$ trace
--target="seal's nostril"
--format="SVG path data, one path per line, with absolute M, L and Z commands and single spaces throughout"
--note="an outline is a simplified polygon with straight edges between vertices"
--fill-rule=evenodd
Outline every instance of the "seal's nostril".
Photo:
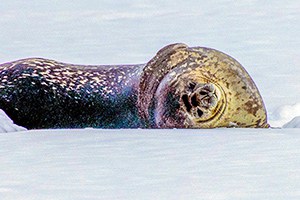
M 196 94 L 194 94 L 191 98 L 191 104 L 196 107 L 197 106 L 199 105 L 199 102 L 198 102 Z
M 206 95 L 208 93 L 204 91 L 202 91 L 201 90 L 200 95 Z

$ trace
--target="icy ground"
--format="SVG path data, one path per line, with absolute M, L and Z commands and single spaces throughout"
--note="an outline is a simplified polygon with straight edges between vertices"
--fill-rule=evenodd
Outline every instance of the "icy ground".
M 230 200 L 234 199 L 265 200 L 298 200 L 300 196 L 300 156 L 299 152 L 300 140 L 299 129 L 264 129 L 226 129 L 202 130 L 86 130 L 44 130 L 1 134 L 0 140 L 0 199 L 38 200 L 42 199 L 64 200 L 70 199 L 74 200 L 119 199 L 137 200 L 146 199 L 177 199 Z
M 289 122 L 284 125 L 283 128 L 300 128 L 300 116 L 298 116 L 294 118 Z

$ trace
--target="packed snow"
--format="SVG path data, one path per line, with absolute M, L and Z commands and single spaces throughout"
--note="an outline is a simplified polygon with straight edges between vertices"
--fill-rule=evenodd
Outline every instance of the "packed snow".
M 51 1 L 25 1 L 11 0 L 0 4 L 0 63 L 28 57 L 45 57 L 69 63 L 90 64 L 113 64 L 144 63 L 151 59 L 160 48 L 171 43 L 182 42 L 192 46 L 206 46 L 220 50 L 234 57 L 244 66 L 256 83 L 264 100 L 272 129 L 157 130 L 127 129 L 113 130 L 93 129 L 71 130 L 26 130 L 14 124 L 1 110 L 0 113 L 0 200 L 79 199 L 206 199 L 220 200 L 231 199 L 279 199 L 300 199 L 300 80 L 300 59 L 299 55 L 300 39 L 300 5 L 298 0 L 280 1 L 270 1 L 198 0 L 177 1 L 145 0 L 102 1 L 97 0 Z
M 283 128 L 300 128 L 300 116 L 298 116 L 294 118 L 289 122 L 284 125 Z
M 271 121 L 272 126 L 276 127 L 280 127 L 283 125 L 284 125 L 294 119 L 295 117 L 300 116 L 300 103 L 296 103 L 298 104 L 290 105 L 286 105 L 282 106 L 274 112 L 273 116 L 274 121 Z M 297 127 L 296 125 L 295 127 Z M 300 90 L 299 91 L 300 93 Z
M 218 200 L 247 199 L 298 200 L 300 196 L 300 156 L 299 152 L 300 140 L 299 130 L 293 129 L 282 131 L 282 129 L 253 129 L 175 130 L 101 130 L 84 129 L 80 130 L 43 130 L 2 134 L 0 138 L 0 199 L 38 200 L 43 199 L 63 200 L 126 199 L 130 200 L 151 199 L 189 199 Z
M 0 133 L 11 132 L 21 131 L 25 131 L 27 129 L 25 128 L 24 128 L 13 123 L 13 121 L 8 117 L 4 111 L 0 109 Z

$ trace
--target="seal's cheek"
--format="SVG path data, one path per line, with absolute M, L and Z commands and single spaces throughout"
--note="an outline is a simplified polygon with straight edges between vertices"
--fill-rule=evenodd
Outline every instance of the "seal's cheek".
M 153 121 L 155 122 L 155 126 L 158 128 L 186 128 L 185 120 L 186 118 L 183 112 L 182 113 L 181 96 L 176 92 L 175 88 L 174 88 L 167 84 L 163 84 L 163 86 L 159 87 L 159 91 L 156 93 L 154 103 L 155 105 L 153 111 Z
M 166 75 L 159 85 L 154 97 L 152 113 L 154 123 L 156 127 L 161 128 L 214 128 L 224 110 L 225 101 L 224 100 L 224 95 L 218 85 L 193 72 L 185 72 L 174 76 L 170 73 Z

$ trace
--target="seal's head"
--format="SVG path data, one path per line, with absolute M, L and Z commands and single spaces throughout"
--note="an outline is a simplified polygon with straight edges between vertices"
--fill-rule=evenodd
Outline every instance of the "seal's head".
M 212 49 L 200 47 L 194 47 L 190 48 L 183 44 L 174 44 L 163 48 L 146 66 L 143 72 L 140 84 L 139 99 L 138 103 L 140 114 L 147 124 L 152 127 L 169 128 L 204 128 L 227 127 L 268 127 L 266 111 L 264 104 L 258 90 L 250 76 L 242 66 L 233 58 L 219 51 Z

